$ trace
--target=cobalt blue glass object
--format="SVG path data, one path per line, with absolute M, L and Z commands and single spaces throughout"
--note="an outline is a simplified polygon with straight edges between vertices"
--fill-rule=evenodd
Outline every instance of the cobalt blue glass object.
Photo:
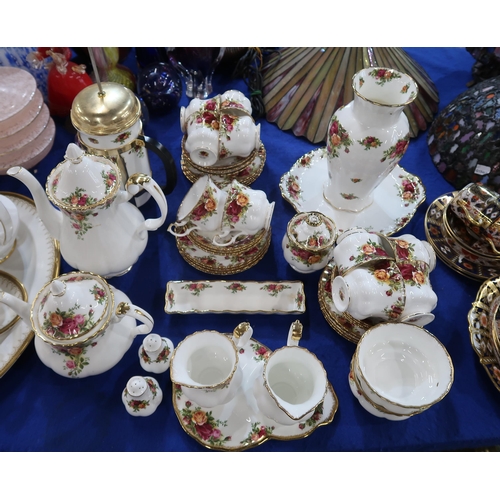
M 161 62 L 151 64 L 140 70 L 138 77 L 138 95 L 142 98 L 151 114 L 166 114 L 178 105 L 182 92 L 182 84 L 179 76 L 176 71 L 169 63 Z

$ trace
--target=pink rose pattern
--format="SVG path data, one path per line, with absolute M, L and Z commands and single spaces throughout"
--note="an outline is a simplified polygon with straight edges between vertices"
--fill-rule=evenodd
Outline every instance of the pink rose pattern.
M 401 184 L 397 185 L 398 193 L 404 203 L 404 206 L 408 206 L 412 203 L 414 203 L 420 198 L 421 194 L 420 188 L 416 178 L 410 174 L 404 176 L 400 176 Z
M 91 307 L 87 314 L 74 314 L 80 307 L 78 303 L 74 306 L 66 311 L 63 311 L 58 308 L 54 311 L 43 312 L 43 328 L 46 334 L 52 338 L 65 340 L 75 338 L 83 335 L 89 332 L 95 326 L 94 311 Z
M 349 146 L 353 145 L 353 140 L 349 136 L 346 130 L 340 123 L 335 114 L 331 120 L 327 138 L 327 153 L 330 158 L 335 158 L 339 156 L 339 150 L 343 148 L 345 153 L 349 153 Z
M 373 240 L 369 239 L 366 243 L 356 248 L 356 254 L 349 257 L 349 261 L 353 264 L 358 264 L 365 263 L 371 261 L 375 258 L 389 258 L 389 256 L 382 246 Z M 340 274 L 344 273 L 347 269 L 343 266 L 339 265 L 338 268 Z
M 247 438 L 239 442 L 241 444 L 247 445 L 256 443 L 261 440 L 270 436 L 271 436 L 275 428 L 274 426 L 265 426 L 258 422 L 254 422 L 251 426 L 251 430 Z
M 287 285 L 284 285 L 280 283 L 275 283 L 277 284 L 271 283 L 273 284 L 267 284 L 261 287 L 260 290 L 262 290 L 266 291 L 273 297 L 275 297 L 280 293 L 287 289 L 291 289 L 291 286 Z
M 409 133 L 402 139 L 398 140 L 396 144 L 383 152 L 383 155 L 380 161 L 383 162 L 389 159 L 389 162 L 392 164 L 398 161 L 402 158 L 406 151 L 408 147 L 409 143 Z
M 232 294 L 246 290 L 247 287 L 241 283 L 235 282 L 234 282 L 227 286 L 225 286 L 226 289 L 231 291 Z
M 68 377 L 76 378 L 90 363 L 90 358 L 87 356 L 88 348 L 92 348 L 96 346 L 98 342 L 94 342 L 87 346 L 76 346 L 68 348 L 58 347 L 53 347 L 52 352 L 58 355 L 64 356 L 63 366 L 63 370 L 68 372 Z
M 239 222 L 245 222 L 248 209 L 252 206 L 250 199 L 247 194 L 235 187 L 231 187 L 228 193 L 228 197 L 225 206 L 223 217 L 223 224 L 231 226 Z
M 131 135 L 131 133 L 132 132 L 128 131 L 116 136 L 118 137 L 111 142 L 122 145 Z

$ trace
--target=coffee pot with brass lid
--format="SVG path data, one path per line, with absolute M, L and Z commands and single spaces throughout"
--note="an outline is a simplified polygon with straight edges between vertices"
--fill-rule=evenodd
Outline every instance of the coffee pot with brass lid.
M 161 187 L 165 194 L 171 194 L 177 182 L 177 174 L 174 159 L 168 150 L 157 140 L 143 135 L 141 116 L 141 107 L 139 99 L 132 91 L 119 83 L 111 82 L 98 82 L 83 89 L 74 99 L 70 114 L 72 123 L 77 132 L 79 146 L 88 154 L 105 157 L 116 163 L 121 173 L 121 178 L 125 180 L 135 174 L 141 173 L 153 177 L 148 155 L 148 150 L 156 153 L 160 159 L 165 169 L 166 179 L 166 184 Z M 144 192 L 136 197 L 135 201 L 138 206 L 143 205 L 150 197 L 150 193 Z

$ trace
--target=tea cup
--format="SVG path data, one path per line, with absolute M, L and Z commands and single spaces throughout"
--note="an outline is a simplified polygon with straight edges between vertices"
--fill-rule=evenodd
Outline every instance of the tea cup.
M 384 260 L 353 269 L 343 276 L 339 275 L 332 279 L 332 301 L 337 313 L 347 312 L 355 319 L 362 320 L 370 317 L 382 319 L 388 321 L 399 321 L 404 310 L 405 304 L 405 284 L 400 271 L 395 262 L 390 260 Z
M 203 125 L 193 125 L 191 131 L 189 125 L 187 135 L 184 146 L 185 150 L 188 152 L 193 163 L 200 166 L 205 167 L 214 165 L 219 160 L 219 132 L 215 129 L 207 127 Z
M 311 417 L 319 404 L 323 401 L 327 391 L 328 384 L 327 375 L 322 363 L 312 352 L 298 345 L 302 334 L 302 326 L 299 321 L 295 321 L 290 328 L 286 346 L 276 350 L 269 355 L 265 362 L 262 377 L 257 378 L 253 387 L 253 392 L 259 410 L 269 418 L 282 425 L 291 425 L 296 424 Z
M 170 233 L 177 237 L 181 237 L 189 234 L 192 230 L 209 231 L 216 231 L 221 229 L 223 211 L 226 200 L 228 196 L 227 192 L 217 187 L 209 175 L 206 175 L 199 178 L 191 187 L 181 203 L 177 213 L 177 221 L 169 225 L 167 229 Z
M 3 195 L 0 195 L 0 263 L 3 262 L 11 255 L 15 248 L 16 240 L 19 228 L 19 214 L 16 205 L 7 197 Z
M 241 92 L 237 90 L 229 90 L 220 95 L 220 106 L 221 112 L 223 112 L 237 116 L 238 115 L 246 115 L 251 116 L 252 112 L 252 108 L 250 100 Z
M 394 250 L 396 261 L 423 261 L 427 263 L 429 267 L 428 272 L 434 270 L 436 263 L 436 255 L 434 250 L 430 244 L 426 241 L 421 240 L 410 234 L 406 234 L 396 237 L 388 238 Z
M 349 271 L 361 266 L 378 261 L 383 261 L 393 258 L 393 251 L 385 247 L 385 239 L 380 238 L 377 234 L 369 232 L 360 228 L 353 228 L 342 233 L 337 237 L 336 246 L 333 252 L 334 261 L 340 275 L 344 275 Z
M 254 190 L 235 180 L 227 187 L 227 198 L 224 206 L 222 218 L 222 231 L 213 238 L 213 243 L 218 246 L 227 246 L 233 244 L 239 236 L 246 235 L 254 235 L 263 229 L 268 231 L 274 208 L 274 202 L 270 203 L 265 192 L 261 190 Z M 230 240 L 222 242 L 228 235 L 232 236 Z
M 484 238 L 487 240 L 495 254 L 500 254 L 500 195 L 487 187 L 476 183 L 470 183 L 460 190 L 450 202 L 447 208 L 460 218 L 469 233 L 476 238 Z
M 406 299 L 403 314 L 401 320 L 407 322 L 409 317 L 412 323 L 417 322 L 416 313 L 430 313 L 437 305 L 437 296 L 433 290 L 429 278 L 430 266 L 424 261 L 399 261 L 398 266 L 405 284 L 405 295 Z M 423 315 L 418 322 L 419 326 L 426 326 L 422 322 L 424 318 Z M 424 316 L 428 319 L 432 320 L 433 316 Z
M 250 340 L 253 331 L 248 323 L 241 323 L 235 330 L 231 337 L 214 330 L 201 330 L 187 336 L 175 348 L 170 361 L 170 376 L 173 383 L 181 386 L 184 393 L 192 401 L 205 408 L 211 408 L 228 402 L 235 397 L 242 382 L 243 376 L 239 360 L 238 350 Z
M 260 124 L 256 125 L 253 119 L 249 116 L 236 116 L 225 113 L 222 113 L 220 119 L 219 135 L 220 141 L 220 157 L 248 157 L 253 151 L 259 147 L 260 143 Z

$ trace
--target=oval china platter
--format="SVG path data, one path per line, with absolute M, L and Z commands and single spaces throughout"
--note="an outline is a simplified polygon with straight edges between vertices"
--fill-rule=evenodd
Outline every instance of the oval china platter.
M 262 414 L 258 409 L 253 392 L 253 387 L 257 377 L 262 377 L 264 363 L 272 351 L 252 338 L 245 346 L 239 350 L 239 361 L 243 369 L 243 378 L 242 387 L 237 396 L 227 403 L 209 409 L 201 407 L 186 397 L 181 386 L 173 384 L 172 396 L 174 410 L 184 431 L 204 447 L 215 450 L 230 451 L 240 451 L 255 447 L 271 439 L 284 440 L 293 440 L 307 437 L 319 427 L 333 422 L 338 406 L 338 400 L 332 385 L 328 383 L 327 393 L 322 403 L 317 406 L 313 415 L 308 419 L 292 425 L 281 425 Z
M 34 202 L 30 199 L 19 194 L 2 192 L 1 194 L 12 200 L 18 209 L 20 222 L 18 235 L 16 241 L 16 248 L 10 257 L 0 265 L 0 270 L 12 275 L 24 285 L 28 296 L 28 303 L 32 302 L 40 289 L 49 281 L 58 276 L 60 268 L 60 255 L 58 242 L 52 238 L 38 216 Z M 0 377 L 4 375 L 18 358 L 33 338 L 34 332 L 22 320 L 16 322 L 10 329 L 0 335 Z
M 380 232 L 388 236 L 400 230 L 407 225 L 426 196 L 424 186 L 418 177 L 405 171 L 401 166 L 397 165 L 373 192 L 373 201 L 371 205 L 359 213 L 335 209 L 323 196 L 323 187 L 328 179 L 328 165 L 326 153 L 326 148 L 320 148 L 307 153 L 297 160 L 290 170 L 283 175 L 280 180 L 280 188 L 283 198 L 291 204 L 297 212 L 318 211 L 334 220 L 338 230 L 341 232 L 356 226 L 361 227 L 369 231 Z

